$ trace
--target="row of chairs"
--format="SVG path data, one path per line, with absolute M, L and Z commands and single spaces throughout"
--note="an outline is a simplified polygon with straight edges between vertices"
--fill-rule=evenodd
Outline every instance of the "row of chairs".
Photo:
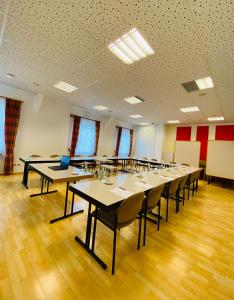
M 94 219 L 94 223 L 92 241 L 92 249 L 94 252 L 95 245 L 97 221 L 98 220 L 114 232 L 112 262 L 112 273 L 114 276 L 115 270 L 116 244 L 117 230 L 125 227 L 129 225 L 138 218 L 139 220 L 138 238 L 137 249 L 140 249 L 141 242 L 142 220 L 144 220 L 143 237 L 143 247 L 146 243 L 146 234 L 147 220 L 152 220 L 149 216 L 151 213 L 157 217 L 157 229 L 160 230 L 161 208 L 161 197 L 166 199 L 166 221 L 168 221 L 168 217 L 169 199 L 174 199 L 176 202 L 176 214 L 179 210 L 179 205 L 182 200 L 184 206 L 185 194 L 185 189 L 188 189 L 188 200 L 191 189 L 194 195 L 198 188 L 199 170 L 189 175 L 174 180 L 168 184 L 161 185 L 153 189 L 146 195 L 143 193 L 139 193 L 128 198 L 121 203 L 119 207 L 110 211 L 106 211 L 99 208 L 93 211 L 92 216 Z M 158 208 L 158 214 L 154 213 L 155 208 Z

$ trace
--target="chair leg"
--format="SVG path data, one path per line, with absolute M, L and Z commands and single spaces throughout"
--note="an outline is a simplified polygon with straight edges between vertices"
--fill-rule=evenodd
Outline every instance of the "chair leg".
M 166 201 L 167 199 L 166 213 L 166 222 L 168 222 L 168 216 L 169 202 L 169 197 L 167 197 Z
M 144 214 L 144 233 L 143 242 L 143 246 L 145 246 L 146 236 L 146 230 L 147 216 L 147 211 L 145 207 Z
M 138 244 L 137 249 L 139 250 L 140 249 L 141 237 L 141 232 L 142 218 L 142 213 L 140 213 L 139 225 L 138 238 Z
M 114 232 L 114 236 L 113 245 L 113 249 L 112 264 L 112 275 L 114 275 L 115 271 L 115 263 L 116 249 L 116 231 L 117 231 L 115 227 Z
M 160 228 L 160 220 L 161 206 L 161 199 L 160 197 L 158 208 L 158 219 L 157 224 L 158 222 L 157 227 L 158 231 Z
M 97 218 L 97 212 L 95 212 L 94 226 L 93 231 L 92 246 L 92 251 L 94 252 L 95 243 L 96 233 Z
M 183 189 L 183 205 L 184 207 L 185 194 L 185 186 Z

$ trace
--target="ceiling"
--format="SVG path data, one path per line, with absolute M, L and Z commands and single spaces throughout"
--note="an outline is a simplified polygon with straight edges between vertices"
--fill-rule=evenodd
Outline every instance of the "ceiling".
M 0 82 L 37 93 L 42 93 L 48 98 L 78 106 L 94 112 L 93 105 L 105 105 L 111 110 L 105 113 L 133 123 L 146 122 L 164 123 L 168 120 L 180 119 L 183 123 L 205 123 L 208 116 L 225 116 L 225 122 L 234 122 L 234 2 L 229 0 L 129 0 L 125 1 L 109 0 L 68 0 L 64 1 L 58 0 L 43 1 L 35 0 L 0 0 L 0 27 L 6 12 L 7 2 L 9 3 L 2 44 L 0 48 Z M 138 28 L 154 50 L 155 54 L 131 65 L 126 65 L 107 49 L 107 45 L 134 27 Z M 206 96 L 199 96 L 201 92 L 186 93 L 180 83 L 211 76 L 216 88 L 205 90 Z M 68 94 L 53 87 L 53 84 L 60 80 L 67 82 L 79 88 L 75 93 Z M 144 103 L 133 105 L 126 103 L 122 98 L 137 95 L 145 99 Z M 179 111 L 179 107 L 198 106 L 200 111 L 186 114 Z M 127 118 L 131 114 L 140 114 L 145 117 L 139 120 Z M 12 79 L 6 78 L 6 73 L 13 73 L 16 77 Z M 35 86 L 35 81 L 40 86 Z

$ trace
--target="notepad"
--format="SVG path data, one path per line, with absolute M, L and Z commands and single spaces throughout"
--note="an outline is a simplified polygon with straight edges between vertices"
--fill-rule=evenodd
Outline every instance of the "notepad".
M 133 192 L 126 190 L 123 189 L 119 187 L 115 188 L 110 190 L 110 191 L 116 194 L 125 198 L 127 198 L 133 195 Z
M 146 189 L 152 189 L 154 186 L 150 184 L 142 182 L 143 181 L 138 181 L 133 184 L 135 184 L 142 187 Z

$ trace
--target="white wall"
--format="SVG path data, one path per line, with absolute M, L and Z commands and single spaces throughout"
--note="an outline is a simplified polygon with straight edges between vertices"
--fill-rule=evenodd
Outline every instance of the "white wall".
M 164 125 L 160 125 L 152 124 L 153 125 L 139 126 L 134 126 L 134 155 L 140 157 L 157 158 L 155 159 L 161 160 L 162 158 L 162 150 L 164 138 Z
M 71 113 L 86 117 L 92 118 L 101 121 L 100 135 L 99 140 L 98 155 L 107 154 L 113 154 L 115 149 L 115 131 L 117 125 L 132 128 L 129 124 L 117 120 L 104 115 L 84 112 L 78 108 L 64 104 L 52 101 L 46 97 L 44 99 L 38 112 L 33 112 L 33 94 L 29 92 L 18 89 L 2 84 L 0 84 L 0 95 L 24 101 L 22 105 L 20 121 L 16 140 L 14 168 L 14 172 L 21 172 L 23 167 L 21 162 L 19 161 L 19 157 L 24 156 L 22 157 L 28 156 L 30 152 L 44 156 L 48 156 L 52 154 L 58 154 L 67 153 L 67 149 L 70 145 L 72 125 L 72 119 L 70 116 Z M 0 173 L 2 173 L 3 167 L 3 159 L 0 160 Z

